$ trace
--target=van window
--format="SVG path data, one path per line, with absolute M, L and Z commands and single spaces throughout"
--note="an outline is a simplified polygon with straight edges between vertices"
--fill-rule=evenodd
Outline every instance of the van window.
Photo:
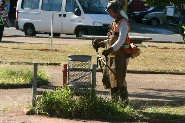
M 108 14 L 106 10 L 105 12 L 105 7 L 103 5 L 100 1 L 101 0 L 79 0 L 79 2 L 81 6 L 83 9 L 84 13 L 89 14 Z
M 42 1 L 42 5 L 41 9 L 47 11 L 60 11 L 61 9 L 62 4 L 62 0 L 44 0 Z
M 41 0 L 22 0 L 21 7 L 23 9 L 38 9 L 39 7 L 39 1 Z
M 80 8 L 79 7 L 75 0 L 67 0 L 66 2 L 66 6 L 65 11 L 68 12 L 73 12 L 74 13 L 76 8 Z

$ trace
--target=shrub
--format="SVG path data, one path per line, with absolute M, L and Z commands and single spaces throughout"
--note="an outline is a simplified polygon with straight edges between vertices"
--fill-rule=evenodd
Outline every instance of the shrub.
M 58 89 L 54 92 L 47 92 L 42 95 L 36 99 L 36 103 L 35 107 L 36 111 L 40 114 L 46 114 L 50 116 L 56 117 L 69 118 L 81 118 L 94 119 L 115 120 L 126 120 L 136 118 L 137 116 L 136 112 L 129 106 L 124 107 L 123 103 L 119 102 L 115 102 L 108 99 L 106 99 L 101 96 L 93 95 L 89 92 L 89 93 L 82 94 L 78 96 L 77 96 L 67 88 L 62 88 L 64 89 L 59 88 L 61 89 Z

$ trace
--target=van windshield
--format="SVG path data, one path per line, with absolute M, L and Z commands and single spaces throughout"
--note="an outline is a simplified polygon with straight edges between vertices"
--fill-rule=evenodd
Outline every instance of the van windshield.
M 105 12 L 105 8 L 102 3 L 98 0 L 79 0 L 79 2 L 84 12 L 84 13 L 89 14 L 108 14 L 106 10 Z

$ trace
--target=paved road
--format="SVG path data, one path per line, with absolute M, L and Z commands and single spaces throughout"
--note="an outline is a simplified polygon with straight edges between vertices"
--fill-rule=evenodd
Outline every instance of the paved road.
M 167 28 L 162 25 L 161 25 L 157 27 L 153 27 L 149 25 L 142 24 L 133 22 L 131 20 L 130 26 L 131 24 L 131 32 L 128 34 L 130 35 L 138 36 L 139 35 L 148 37 L 152 37 L 152 41 L 173 42 L 182 42 L 182 36 L 181 38 L 180 34 L 176 33 L 177 31 L 177 29 L 175 28 Z
M 174 28 L 166 28 L 163 26 L 162 25 L 158 27 L 153 27 L 148 25 L 132 22 L 134 21 L 130 21 L 131 29 L 131 33 L 130 31 L 129 35 L 134 36 L 141 36 L 152 37 L 153 40 L 151 41 L 174 42 L 180 42 L 178 43 L 182 42 L 182 38 L 179 34 L 175 33 L 176 29 Z M 12 28 L 5 28 L 4 35 L 13 35 L 24 36 L 24 33 L 19 30 L 16 30 L 15 27 L 10 27 Z M 62 34 L 61 37 L 64 37 L 75 38 L 75 35 L 66 35 Z M 48 37 L 48 34 L 37 34 L 37 36 L 46 37 Z

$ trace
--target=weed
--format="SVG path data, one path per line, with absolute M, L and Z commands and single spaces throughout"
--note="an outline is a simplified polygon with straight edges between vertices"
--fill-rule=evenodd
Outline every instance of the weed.
M 100 96 L 92 95 L 90 92 L 77 96 L 67 88 L 62 88 L 64 89 L 58 89 L 54 92 L 47 92 L 41 96 L 37 98 L 35 108 L 39 114 L 46 114 L 50 116 L 56 117 L 69 118 L 81 118 L 94 119 L 115 120 L 120 120 L 118 121 L 126 120 L 130 120 L 137 117 L 138 116 L 136 112 L 129 106 L 125 107 L 122 102 L 113 102 L 115 101 L 105 99 Z

